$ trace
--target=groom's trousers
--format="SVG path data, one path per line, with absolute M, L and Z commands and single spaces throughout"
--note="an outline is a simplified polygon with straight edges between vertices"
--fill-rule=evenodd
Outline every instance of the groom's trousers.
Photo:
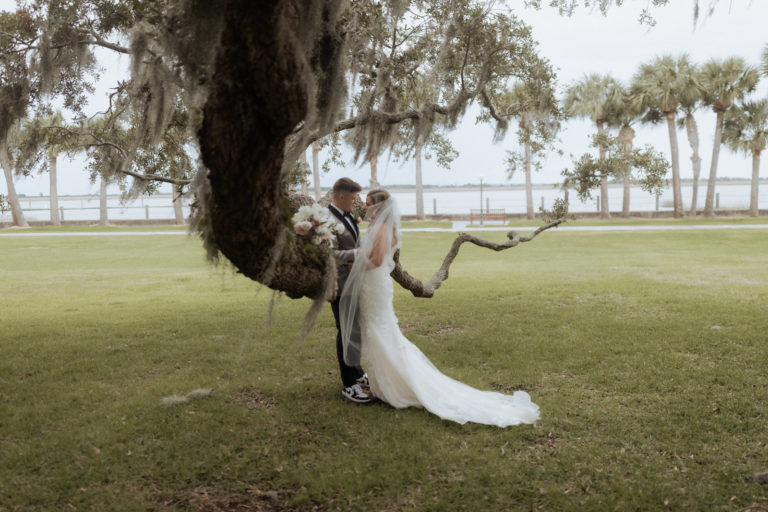
M 336 343 L 337 349 L 337 354 L 341 375 L 341 377 L 344 387 L 348 387 L 354 385 L 357 379 L 363 376 L 364 372 L 360 366 L 350 366 L 345 363 L 344 358 L 344 354 L 341 331 L 340 328 L 340 317 L 339 313 L 340 297 L 337 297 L 331 304 L 332 310 L 334 315 L 337 331 Z

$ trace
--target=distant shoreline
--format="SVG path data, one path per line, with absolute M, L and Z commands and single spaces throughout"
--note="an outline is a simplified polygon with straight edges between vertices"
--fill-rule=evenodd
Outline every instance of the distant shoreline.
M 423 186 L 424 193 L 433 191 L 446 192 L 455 192 L 478 191 L 480 188 L 479 184 L 475 186 L 470 185 L 458 186 Z M 508 190 L 525 190 L 525 185 L 512 184 L 504 185 L 487 185 L 483 184 L 483 190 L 503 191 Z M 411 192 L 415 193 L 416 188 L 412 185 L 389 185 L 383 187 L 394 193 L 402 193 Z M 742 186 L 751 184 L 751 180 L 747 179 L 737 179 L 729 180 L 718 180 L 716 183 L 717 187 L 735 185 Z M 532 185 L 533 190 L 546 190 L 559 189 L 562 185 L 558 183 L 544 184 L 538 183 Z M 609 188 L 622 188 L 624 184 L 615 182 L 607 184 Z M 682 186 L 692 186 L 693 180 L 681 180 Z M 699 187 L 707 185 L 707 179 L 699 179 Z M 764 184 L 768 183 L 768 178 L 761 178 L 758 184 Z M 369 189 L 369 187 L 363 187 L 364 191 Z
M 426 185 L 422 188 L 425 193 L 432 192 L 455 192 L 478 191 L 481 186 L 468 184 L 460 186 L 451 186 Z M 518 184 L 509 184 L 505 185 L 495 184 L 488 185 L 484 184 L 483 190 L 493 191 L 524 190 L 526 185 Z M 416 189 L 413 185 L 401 184 L 399 185 L 387 185 L 381 186 L 395 193 L 415 193 Z M 750 179 L 725 179 L 717 181 L 717 187 L 735 185 L 742 186 L 752 184 Z M 66 195 L 59 194 L 57 198 L 72 200 L 98 198 L 98 193 L 92 194 Z M 552 183 L 548 184 L 537 183 L 532 185 L 533 190 L 550 190 L 559 188 L 561 184 Z M 47 199 L 48 195 L 38 196 L 20 194 L 19 198 L 25 200 L 34 200 Z M 144 198 L 170 198 L 172 194 L 161 193 L 148 196 L 138 196 L 137 200 Z M 690 179 L 681 179 L 682 186 L 691 186 L 694 181 Z M 609 183 L 609 188 L 622 188 L 623 183 Z M 699 186 L 706 186 L 707 179 L 699 179 Z M 768 178 L 761 178 L 758 183 L 763 184 L 768 183 Z M 327 187 L 320 187 L 324 195 L 331 188 Z M 120 194 L 110 194 L 109 197 L 120 197 Z M 362 190 L 367 191 L 370 187 L 364 186 Z

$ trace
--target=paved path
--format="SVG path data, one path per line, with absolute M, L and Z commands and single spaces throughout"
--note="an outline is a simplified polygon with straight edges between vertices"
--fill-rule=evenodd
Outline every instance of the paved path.
M 702 225 L 643 225 L 589 226 L 567 225 L 554 228 L 550 231 L 628 231 L 679 230 L 707 230 L 738 229 L 768 229 L 768 224 L 706 224 Z M 188 231 L 116 231 L 94 232 L 26 232 L 22 230 L 0 231 L 0 237 L 66 237 L 89 236 L 147 236 L 180 235 L 189 236 Z M 488 232 L 495 231 L 500 231 L 504 232 L 514 230 L 522 232 L 533 231 L 537 227 L 527 226 L 522 227 L 493 225 L 481 228 L 477 227 L 468 227 L 467 222 L 454 222 L 452 228 L 448 229 L 442 228 L 404 228 L 402 232 L 435 232 L 482 231 Z

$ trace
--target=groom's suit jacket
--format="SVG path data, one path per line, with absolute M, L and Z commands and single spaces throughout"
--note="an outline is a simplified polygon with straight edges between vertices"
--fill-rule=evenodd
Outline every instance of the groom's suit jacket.
M 356 222 L 352 219 L 346 218 L 335 208 L 329 205 L 329 210 L 345 227 L 345 231 L 337 236 L 337 244 L 334 254 L 337 264 L 338 297 L 341 293 L 351 270 L 351 266 L 355 258 L 355 250 L 358 246 L 359 232 Z

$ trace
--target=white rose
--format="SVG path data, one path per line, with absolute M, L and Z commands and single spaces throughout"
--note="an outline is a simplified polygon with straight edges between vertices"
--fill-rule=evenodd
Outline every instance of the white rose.
M 294 225 L 296 233 L 302 236 L 307 235 L 311 231 L 312 227 L 312 223 L 308 221 L 304 220 L 298 222 Z

